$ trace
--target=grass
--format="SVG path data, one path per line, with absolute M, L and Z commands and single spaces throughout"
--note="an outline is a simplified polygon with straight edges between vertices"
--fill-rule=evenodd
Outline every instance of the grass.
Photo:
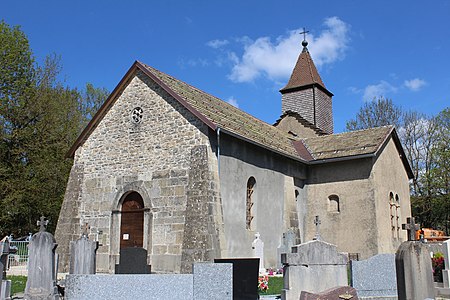
M 24 292 L 26 284 L 27 278 L 26 276 L 10 275 L 6 277 L 8 278 L 6 279 L 11 280 L 11 294 L 13 295 L 17 293 L 21 293 Z
M 265 292 L 263 292 L 259 291 L 259 295 L 277 295 L 281 294 L 281 291 L 283 287 L 283 277 L 275 276 L 269 276 L 269 280 L 268 285 L 269 287 L 267 291 Z

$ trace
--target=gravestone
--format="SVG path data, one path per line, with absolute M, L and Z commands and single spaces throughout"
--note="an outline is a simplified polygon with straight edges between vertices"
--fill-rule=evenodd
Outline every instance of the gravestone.
M 414 218 L 407 218 L 407 224 L 403 224 L 402 228 L 408 231 L 408 241 L 403 242 L 398 249 L 395 256 L 397 280 L 398 300 L 409 299 L 434 299 L 435 294 L 431 261 L 429 253 L 425 245 L 421 242 L 415 240 L 415 232 L 420 226 L 414 222 Z
M 42 216 L 39 222 L 38 220 L 38 226 L 40 226 L 40 231 L 32 236 L 29 246 L 29 253 L 28 276 L 25 290 L 24 299 L 34 300 L 49 299 L 59 299 L 58 289 L 56 285 L 55 250 L 57 245 L 53 235 L 45 231 L 48 221 Z
M 348 285 L 347 272 L 347 266 L 348 258 L 346 254 L 337 252 L 337 246 L 318 240 L 314 240 L 292 247 L 292 253 L 287 253 L 282 255 L 282 262 L 284 266 L 284 287 L 281 295 L 283 300 L 298 300 L 302 291 L 313 293 L 317 293 L 337 286 L 344 286 Z
M 143 248 L 139 247 L 130 247 L 128 248 L 124 248 L 120 250 L 119 264 L 116 265 L 115 272 L 117 274 L 151 274 L 151 266 L 147 264 L 147 250 Z
M 70 260 L 69 274 L 95 274 L 96 270 L 96 252 L 98 248 L 98 242 L 94 241 L 90 241 L 88 237 L 88 224 L 86 223 L 85 227 L 82 234 L 81 238 L 76 241 L 72 241 L 70 244 L 70 249 L 71 253 Z
M 7 280 L 6 275 L 6 271 L 8 260 L 8 256 L 10 252 L 9 242 L 9 238 L 7 236 L 1 240 L 0 243 L 0 298 L 1 300 L 6 299 L 10 299 L 11 289 L 11 280 Z
M 252 247 L 253 257 L 258 258 L 259 258 L 259 273 L 265 273 L 264 262 L 264 242 L 260 239 L 260 235 L 258 231 L 255 235 L 255 238 L 252 243 Z
M 447 240 L 443 242 L 444 262 L 445 268 L 446 269 L 442 270 L 443 276 L 443 284 L 444 288 L 450 288 L 450 239 Z
M 350 300 L 355 300 L 359 299 L 357 295 L 356 289 L 352 287 L 346 286 L 342 287 L 335 287 L 319 293 L 311 293 L 303 291 L 302 291 L 300 296 L 300 300 L 343 300 L 343 299 L 347 300 L 352 299 Z
M 282 240 L 281 244 L 277 249 L 277 267 L 282 267 L 281 260 L 281 254 L 290 252 L 292 247 L 297 244 L 297 235 L 294 229 L 290 228 L 282 235 Z
M 255 300 L 258 296 L 258 292 L 257 288 L 258 284 L 259 258 L 224 258 L 222 259 L 215 259 L 214 262 L 217 263 L 231 263 L 233 266 L 233 300 Z
M 352 286 L 356 289 L 359 297 L 376 297 L 379 299 L 389 298 L 391 299 L 397 297 L 396 273 L 395 264 L 395 254 L 378 254 L 366 260 L 358 261 L 351 261 Z

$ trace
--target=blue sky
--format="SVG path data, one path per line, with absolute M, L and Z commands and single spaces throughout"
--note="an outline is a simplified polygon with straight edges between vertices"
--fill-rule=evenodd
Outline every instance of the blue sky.
M 298 34 L 304 26 L 311 32 L 307 35 L 308 47 L 326 87 L 334 94 L 333 101 L 335 132 L 344 132 L 346 121 L 353 117 L 364 102 L 378 96 L 388 97 L 404 108 L 434 115 L 450 105 L 450 0 L 422 1 L 321 1 L 256 1 L 252 0 L 206 1 L 128 1 L 99 0 L 62 1 L 0 0 L 0 18 L 12 25 L 19 25 L 29 38 L 33 52 L 39 60 L 52 53 L 61 55 L 65 83 L 72 87 L 83 88 L 87 82 L 112 90 L 135 60 L 140 60 L 237 106 L 241 109 L 268 123 L 274 123 L 281 113 L 281 97 L 278 90 L 285 85 L 301 49 L 302 36 Z

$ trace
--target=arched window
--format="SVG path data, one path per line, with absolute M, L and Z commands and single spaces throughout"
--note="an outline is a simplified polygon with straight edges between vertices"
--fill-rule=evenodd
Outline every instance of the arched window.
M 391 230 L 392 238 L 395 238 L 397 235 L 396 230 L 397 232 L 397 219 L 396 221 L 397 210 L 393 192 L 390 192 L 389 195 L 389 202 L 390 218 Z
M 399 197 L 397 193 L 395 196 L 395 218 L 396 234 L 396 238 L 400 238 L 400 210 Z
M 246 203 L 246 229 L 251 230 L 252 230 L 252 222 L 254 218 L 252 209 L 254 204 L 254 193 L 255 189 L 256 181 L 254 177 L 250 177 L 247 182 Z
M 331 212 L 340 212 L 340 207 L 339 196 L 338 196 L 334 194 L 328 197 L 328 211 Z

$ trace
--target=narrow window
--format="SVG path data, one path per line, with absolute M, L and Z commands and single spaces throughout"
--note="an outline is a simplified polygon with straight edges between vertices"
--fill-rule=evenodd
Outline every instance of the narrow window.
M 391 230 L 392 238 L 394 238 L 397 236 L 396 231 L 397 225 L 396 214 L 397 214 L 396 210 L 396 205 L 393 192 L 390 192 L 389 195 L 389 200 L 390 218 Z
M 339 197 L 336 195 L 330 195 L 328 198 L 328 211 L 331 212 L 340 212 L 340 208 Z
M 400 238 L 400 210 L 399 197 L 397 193 L 395 196 L 395 219 L 396 225 L 395 223 L 396 229 L 396 237 L 399 238 Z
M 246 205 L 246 228 L 249 230 L 253 229 L 252 228 L 252 222 L 254 218 L 252 209 L 254 204 L 254 197 L 253 197 L 256 181 L 254 177 L 250 177 L 247 182 L 247 186 Z

